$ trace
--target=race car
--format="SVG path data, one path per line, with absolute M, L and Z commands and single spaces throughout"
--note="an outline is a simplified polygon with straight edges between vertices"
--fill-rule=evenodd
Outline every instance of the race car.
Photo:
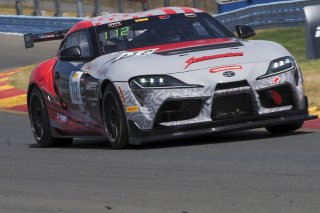
M 38 65 L 31 74 L 27 95 L 28 111 L 34 136 L 39 146 L 46 147 L 61 144 L 70 144 L 74 138 L 90 137 L 95 138 L 103 137 L 116 149 L 124 148 L 131 144 L 138 145 L 149 142 L 265 127 L 271 133 L 285 133 L 299 129 L 305 120 L 316 118 L 308 113 L 308 100 L 303 91 L 303 77 L 296 60 L 283 46 L 270 41 L 244 40 L 256 34 L 251 27 L 243 25 L 236 27 L 237 36 L 213 17 L 201 9 L 178 7 L 165 7 L 138 13 L 124 14 L 120 13 L 103 15 L 80 21 L 71 28 L 53 32 L 38 34 L 24 34 L 25 48 L 33 47 L 35 42 L 62 39 L 57 56 Z

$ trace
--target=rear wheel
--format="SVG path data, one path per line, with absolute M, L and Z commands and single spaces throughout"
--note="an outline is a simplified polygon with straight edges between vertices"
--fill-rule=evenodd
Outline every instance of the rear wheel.
M 102 113 L 105 131 L 107 135 L 111 145 L 115 149 L 121 149 L 125 148 L 128 144 L 128 131 L 123 108 L 120 99 L 116 90 L 110 83 L 106 88 L 103 95 L 102 106 Z
M 31 126 L 33 134 L 38 144 L 42 147 L 50 147 L 56 145 L 71 145 L 71 144 L 73 140 L 72 138 L 65 138 L 61 139 L 55 138 L 52 137 L 50 127 L 47 110 L 46 110 L 44 101 L 41 93 L 37 88 L 33 88 L 30 94 L 29 103 L 29 110 L 28 110 L 31 123 Z
M 266 129 L 269 133 L 276 134 L 281 134 L 291 132 L 297 130 L 301 128 L 304 122 L 302 121 L 298 122 L 288 124 L 273 126 L 266 127 Z

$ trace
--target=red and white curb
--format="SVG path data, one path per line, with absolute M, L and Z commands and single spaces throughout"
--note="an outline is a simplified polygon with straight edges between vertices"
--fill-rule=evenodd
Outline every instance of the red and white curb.
M 27 67 L 23 67 L 16 69 L 12 70 L 3 72 L 0 73 L 0 110 L 3 111 L 12 112 L 22 114 L 26 114 L 27 110 L 26 96 L 26 90 L 16 88 L 12 85 L 10 85 L 10 78 L 14 78 L 14 75 L 21 72 L 24 72 Z

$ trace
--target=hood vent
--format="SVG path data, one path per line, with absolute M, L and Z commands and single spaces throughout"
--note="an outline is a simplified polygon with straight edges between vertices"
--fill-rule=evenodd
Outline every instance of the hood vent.
M 209 45 L 200 46 L 183 48 L 179 49 L 170 50 L 168 51 L 156 52 L 156 54 L 163 55 L 174 55 L 187 53 L 201 51 L 216 49 L 228 48 L 244 46 L 239 42 L 227 42 L 229 43 L 224 43 Z

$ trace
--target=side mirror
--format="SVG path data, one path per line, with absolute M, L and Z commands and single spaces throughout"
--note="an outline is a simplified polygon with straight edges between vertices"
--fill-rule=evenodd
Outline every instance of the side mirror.
M 82 60 L 82 56 L 81 51 L 79 46 L 72 46 L 74 47 L 70 47 L 65 49 L 60 52 L 59 58 L 62 60 Z
M 236 28 L 236 32 L 237 30 L 238 37 L 243 39 L 251 37 L 257 34 L 255 32 L 250 26 L 244 25 L 237 25 Z

